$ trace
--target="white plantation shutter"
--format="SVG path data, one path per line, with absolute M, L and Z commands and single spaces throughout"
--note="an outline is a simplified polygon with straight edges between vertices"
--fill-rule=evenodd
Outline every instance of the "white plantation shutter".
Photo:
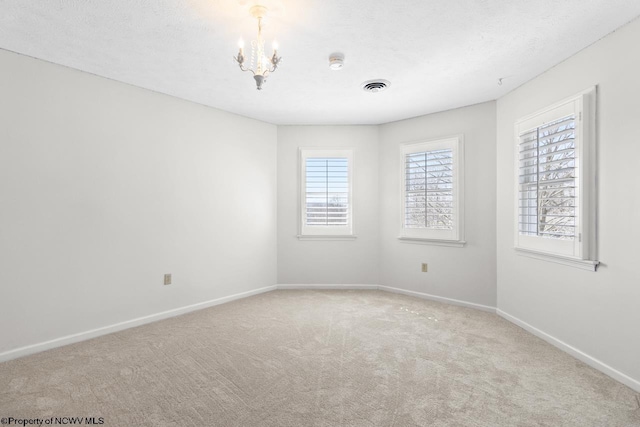
M 305 222 L 309 226 L 346 226 L 348 222 L 349 204 L 349 167 L 347 158 L 306 158 Z
M 463 142 L 461 137 L 452 137 L 445 139 L 401 145 L 402 197 L 402 223 L 400 239 L 445 242 L 454 246 L 462 246 L 464 242 L 462 236 L 463 200 L 462 196 L 463 154 Z
M 405 159 L 405 227 L 412 228 L 452 229 L 454 205 L 453 196 L 453 151 L 449 149 L 406 154 Z
M 352 183 L 352 165 L 353 151 L 328 149 L 300 148 L 300 222 L 299 237 L 311 236 L 313 238 L 339 236 L 353 238 Z
M 515 179 L 516 189 L 515 246 L 522 254 L 594 271 L 596 262 L 595 197 L 595 87 L 516 121 Z
M 576 116 L 573 114 L 545 124 L 521 134 L 519 138 L 519 230 L 521 234 L 568 240 L 576 239 L 576 201 L 577 177 L 575 136 Z

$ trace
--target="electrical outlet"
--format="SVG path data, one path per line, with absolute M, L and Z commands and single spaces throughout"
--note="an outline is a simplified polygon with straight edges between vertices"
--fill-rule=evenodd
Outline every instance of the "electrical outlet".
M 172 282 L 172 275 L 170 274 L 165 274 L 164 277 L 164 285 L 170 285 Z
M 428 264 L 426 263 L 422 263 L 422 269 L 421 271 L 426 273 L 427 271 L 428 273 Z

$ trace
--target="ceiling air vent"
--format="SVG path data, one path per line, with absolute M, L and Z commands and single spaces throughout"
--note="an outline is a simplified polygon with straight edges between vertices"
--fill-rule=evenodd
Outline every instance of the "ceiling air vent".
M 386 80 L 379 79 L 367 81 L 362 84 L 363 91 L 375 93 L 380 92 L 386 89 L 390 86 L 390 82 Z

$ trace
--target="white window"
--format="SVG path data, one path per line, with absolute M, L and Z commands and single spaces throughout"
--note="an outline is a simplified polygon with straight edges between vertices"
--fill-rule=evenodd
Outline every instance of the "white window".
M 352 194 L 353 150 L 315 149 L 300 149 L 301 190 L 300 217 L 300 229 L 299 238 L 353 238 L 353 217 Z
M 595 255 L 595 87 L 517 121 L 516 126 L 517 148 L 516 169 L 517 189 L 516 248 L 537 257 L 593 270 L 597 264 Z
M 463 139 L 461 135 L 432 141 L 401 144 L 401 157 L 402 187 L 401 191 L 402 205 L 400 240 L 455 246 L 463 246 L 463 214 Z

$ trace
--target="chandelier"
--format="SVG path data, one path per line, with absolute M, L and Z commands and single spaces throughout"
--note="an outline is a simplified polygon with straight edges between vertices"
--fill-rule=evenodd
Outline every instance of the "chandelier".
M 258 28 L 257 39 L 251 41 L 251 51 L 249 59 L 249 67 L 245 65 L 246 58 L 244 52 L 244 41 L 240 38 L 239 45 L 239 49 L 238 56 L 233 58 L 238 64 L 242 71 L 251 71 L 256 82 L 256 86 L 257 90 L 262 90 L 262 86 L 266 82 L 266 78 L 269 73 L 273 73 L 277 68 L 281 60 L 277 55 L 277 44 L 274 40 L 273 47 L 273 53 L 270 59 L 265 54 L 265 41 L 262 36 L 262 19 L 266 16 L 267 8 L 260 5 L 254 5 L 250 10 L 251 15 L 258 20 Z

